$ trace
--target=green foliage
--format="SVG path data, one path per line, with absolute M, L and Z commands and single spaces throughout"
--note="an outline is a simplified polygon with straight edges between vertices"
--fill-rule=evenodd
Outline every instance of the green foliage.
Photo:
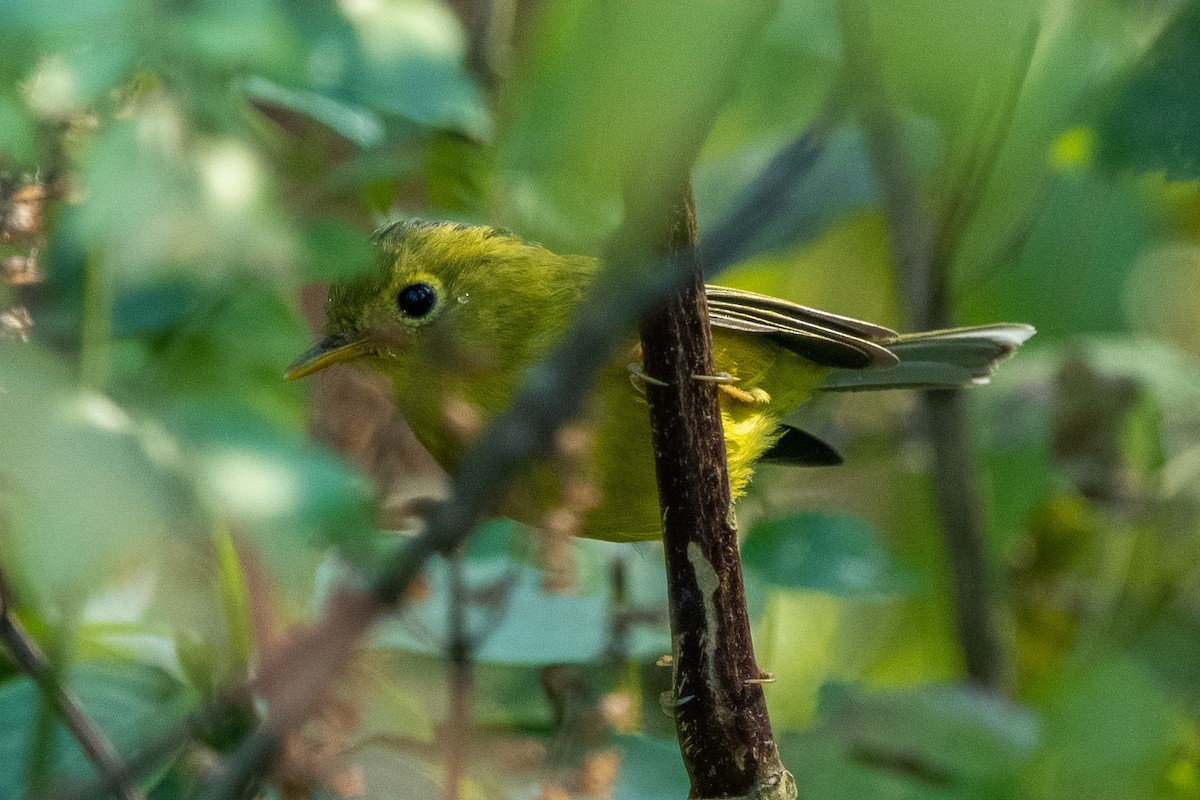
M 791 736 L 780 745 L 795 769 L 812 777 L 801 797 L 844 798 L 860 797 L 893 798 L 1013 798 L 1020 768 L 1031 757 L 1038 743 L 1038 725 L 1031 713 L 967 688 L 933 685 L 899 692 L 867 693 L 836 684 L 830 685 L 821 697 L 821 723 L 810 732 Z
M 1200 177 L 1200 119 L 1196 118 L 1197 108 L 1189 89 L 1200 80 L 1200 4 L 1189 2 L 1164 29 L 1119 94 L 1101 123 L 1101 146 L 1099 156 L 1107 165 L 1150 172 L 1162 171 L 1169 180 L 1194 180 Z
M 162 671 L 149 667 L 109 660 L 77 663 L 66 677 L 66 683 L 78 698 L 83 709 L 99 728 L 104 731 L 120 753 L 131 754 L 149 739 L 166 732 L 181 721 L 189 706 L 189 699 L 183 686 Z M 0 685 L 0 717 L 6 721 L 0 734 L 0 756 L 7 767 L 0 776 L 0 797 L 21 797 L 31 778 L 40 775 L 50 785 L 61 785 L 65 782 L 80 783 L 92 777 L 94 772 L 75 740 L 50 716 L 35 685 L 26 677 L 17 677 Z M 36 749 L 41 741 L 49 742 L 43 753 Z M 146 783 L 154 783 L 161 774 L 159 769 Z
M 894 220 L 855 51 L 870 53 L 920 219 L 929 224 L 955 322 L 1028 321 L 1040 334 L 969 401 L 995 602 L 1008 658 L 1006 700 L 965 688 L 928 453 L 903 397 L 817 399 L 803 422 L 847 457 L 832 470 L 763 469 L 738 507 L 759 661 L 777 680 L 765 687 L 781 748 L 805 798 L 927 799 L 1200 798 L 1200 624 L 1196 576 L 1200 570 L 1200 242 L 1198 8 L 1195 2 L 826 1 L 473 3 L 420 0 L 161 2 L 157 0 L 11 0 L 0 5 L 0 562 L 19 618 L 54 661 L 92 720 L 126 757 L 277 655 L 344 582 L 357 586 L 406 540 L 390 528 L 443 483 L 373 391 L 334 373 L 314 387 L 283 382 L 284 367 L 309 344 L 325 281 L 357 273 L 373 262 L 369 231 L 398 216 L 451 217 L 500 223 L 561 250 L 597 252 L 628 210 L 670 192 L 691 160 L 702 236 L 725 221 L 776 156 L 801 153 L 801 178 L 770 198 L 771 223 L 748 234 L 744 260 L 719 280 L 900 327 L 906 282 L 893 254 Z M 624 798 L 682 797 L 688 785 L 659 695 L 669 688 L 667 602 L 657 548 L 556 541 L 497 520 L 479 531 L 463 561 L 476 731 L 464 780 L 466 796 L 555 797 L 558 790 Z M 283 777 L 316 796 L 405 797 L 440 794 L 452 728 L 445 653 L 451 638 L 449 564 L 436 558 L 402 612 L 380 624 L 301 742 Z M 0 798 L 24 797 L 39 774 L 55 786 L 93 777 L 82 753 L 14 663 L 0 657 Z M 144 776 L 151 798 L 190 797 L 215 755 L 230 751 L 263 710 L 262 697 L 238 706 Z
M 20 577 L 24 589 L 54 604 L 77 604 L 116 570 L 147 564 L 171 519 L 176 488 L 157 463 L 172 444 L 162 432 L 138 424 L 108 398 L 76 387 L 61 362 L 30 347 L 0 342 L 0 381 L 6 389 L 0 399 L 0 437 L 5 441 L 0 469 L 5 478 L 4 513 L 12 522 L 4 537 L 4 566 Z
M 895 572 L 887 553 L 873 530 L 864 520 L 850 516 L 810 512 L 763 521 L 752 528 L 743 547 L 743 562 L 748 572 L 777 587 L 815 589 L 837 595 L 889 593 L 903 587 L 903 580 Z

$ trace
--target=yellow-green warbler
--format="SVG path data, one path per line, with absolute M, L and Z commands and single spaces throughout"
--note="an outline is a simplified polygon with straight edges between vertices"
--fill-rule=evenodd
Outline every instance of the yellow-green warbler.
M 499 230 L 445 223 L 401 222 L 379 234 L 383 258 L 374 272 L 332 287 L 327 306 L 326 336 L 291 365 L 286 376 L 292 380 L 343 362 L 368 364 L 392 381 L 398 407 L 423 445 L 446 469 L 454 471 L 474 431 L 510 404 L 526 366 L 543 355 L 564 331 L 598 268 L 594 258 L 560 255 Z M 991 370 L 1034 332 L 1028 325 L 1003 324 L 903 335 L 879 326 L 739 290 L 709 286 L 707 296 L 719 385 L 731 486 L 735 498 L 743 494 L 757 460 L 813 464 L 839 463 L 839 456 L 824 443 L 782 422 L 817 390 L 861 390 L 906 387 L 953 387 L 987 382 Z M 589 455 L 577 460 L 595 499 L 579 518 L 577 535 L 620 541 L 651 539 L 661 535 L 649 420 L 643 392 L 639 345 L 633 341 L 599 373 L 579 424 Z M 536 526 L 564 500 L 562 466 L 543 462 L 519 480 L 501 512 Z

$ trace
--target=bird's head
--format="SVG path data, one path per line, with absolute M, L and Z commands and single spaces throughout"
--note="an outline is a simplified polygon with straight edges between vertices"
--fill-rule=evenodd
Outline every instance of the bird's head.
M 377 237 L 381 257 L 371 272 L 332 286 L 326 308 L 325 337 L 289 366 L 286 378 L 297 379 L 338 363 L 357 362 L 369 364 L 395 380 L 430 378 L 439 373 L 466 375 L 517 371 L 550 344 L 579 298 L 594 269 L 594 262 L 580 257 L 564 257 L 501 230 L 481 226 L 405 221 L 382 230 Z

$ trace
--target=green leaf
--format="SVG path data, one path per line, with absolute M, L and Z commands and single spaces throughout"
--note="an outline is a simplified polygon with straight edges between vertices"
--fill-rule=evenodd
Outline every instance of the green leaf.
M 1112 333 L 1127 329 L 1122 299 L 1131 271 L 1151 234 L 1143 190 L 1131 176 L 1115 177 L 1090 172 L 1067 176 L 1055 183 L 1041 202 L 1038 215 L 1029 222 L 1023 245 L 1013 259 L 991 267 L 986 277 L 974 276 L 960 306 L 960 319 L 973 323 L 1010 320 L 1031 324 L 1039 330 L 1034 344 L 1043 345 L 1050 339 L 1067 339 L 1083 333 Z
M 842 73 L 837 4 L 812 0 L 782 0 L 778 10 L 748 53 L 736 90 L 719 117 L 705 145 L 705 157 L 718 157 L 759 141 L 765 136 L 772 139 L 791 135 L 809 125 L 821 111 L 831 89 Z
M 89 193 L 80 207 L 73 233 L 80 237 L 91 258 L 104 258 L 119 288 L 180 275 L 218 285 L 234 275 L 246 274 L 275 279 L 289 273 L 298 250 L 298 237 L 276 206 L 276 198 L 265 161 L 248 142 L 231 137 L 199 137 L 190 127 L 183 107 L 169 95 L 157 94 L 138 105 L 128 118 L 102 128 L 83 148 L 80 170 Z
M 344 4 L 336 10 L 308 8 L 299 21 L 310 46 L 324 55 L 319 67 L 307 69 L 299 76 L 304 82 L 279 80 L 280 88 L 297 93 L 283 105 L 309 114 L 343 133 L 349 124 L 355 125 L 353 141 L 369 142 L 374 134 L 374 127 L 363 116 L 354 122 L 330 119 L 334 104 L 356 110 L 359 115 L 379 113 L 405 118 L 428 128 L 457 130 L 473 138 L 487 137 L 491 126 L 479 92 L 463 65 L 467 39 L 455 16 L 444 4 L 429 0 L 397 0 L 388 3 Z
M 872 527 L 864 520 L 856 516 L 823 512 L 806 512 L 754 524 L 741 550 L 746 569 L 769 584 L 786 588 L 810 588 L 841 595 L 892 593 L 905 587 L 905 582 L 894 566 Z
M 1169 180 L 1188 180 L 1200 177 L 1200 98 L 1194 90 L 1200 83 L 1200 3 L 1190 1 L 1163 31 L 1100 124 L 1101 137 L 1100 160 L 1111 167 L 1164 172 Z
M 821 724 L 812 731 L 784 736 L 780 743 L 781 757 L 798 778 L 800 797 L 833 800 L 868 797 L 890 800 L 997 798 L 1013 796 L 1017 772 L 1034 751 L 1038 741 L 1038 727 L 1032 713 L 969 687 L 933 685 L 903 690 L 869 692 L 834 683 L 823 688 L 820 707 Z
M 141 745 L 177 725 L 190 710 L 190 700 L 179 683 L 160 670 L 136 664 L 94 661 L 77 663 L 68 671 L 67 684 L 78 698 L 86 714 L 121 754 L 127 757 L 136 753 Z M 0 748 L 0 798 L 22 798 L 26 789 L 24 782 L 36 737 L 41 695 L 31 680 L 23 676 L 0 684 Z M 65 729 L 55 723 L 51 743 L 49 778 L 53 784 L 94 779 L 95 772 L 76 742 Z M 144 788 L 153 785 L 161 775 L 161 770 L 142 783 Z
M 124 294 L 116 307 L 120 317 L 115 327 L 123 333 L 138 333 L 146 345 L 147 363 L 134 365 L 135 372 L 113 383 L 147 405 L 168 406 L 178 402 L 205 402 L 236 409 L 235 414 L 251 408 L 261 416 L 298 433 L 306 420 L 303 386 L 283 380 L 283 370 L 312 339 L 296 308 L 264 281 L 246 279 L 219 291 L 213 286 L 182 286 L 151 284 L 143 291 Z M 162 318 L 155 319 L 153 313 L 141 311 L 133 304 L 138 298 L 163 300 Z M 126 310 L 132 310 L 133 319 L 124 317 Z
M 261 76 L 252 76 L 247 80 L 246 89 L 252 97 L 305 115 L 329 128 L 359 147 L 369 147 L 380 143 L 384 139 L 385 131 L 383 123 L 369 110 L 349 106 L 325 95 L 305 89 L 295 89 L 280 85 Z
M 740 209 L 750 204 L 764 210 L 754 214 L 756 229 L 742 233 L 746 240 L 737 257 L 738 261 L 814 239 L 852 213 L 872 208 L 878 203 L 878 185 L 862 127 L 848 122 L 830 130 L 812 129 L 780 147 L 775 142 L 759 142 L 717 160 L 704 161 L 694 173 L 699 230 L 712 231 L 730 214 L 741 216 Z M 936 167 L 939 137 L 930 119 L 912 116 L 902 119 L 902 134 L 917 171 L 923 175 Z M 748 191 L 764 170 L 778 169 L 776 161 L 783 161 L 796 178 L 784 186 L 770 185 L 770 195 L 757 201 Z M 777 271 L 784 274 L 795 267 L 797 259 L 790 255 Z

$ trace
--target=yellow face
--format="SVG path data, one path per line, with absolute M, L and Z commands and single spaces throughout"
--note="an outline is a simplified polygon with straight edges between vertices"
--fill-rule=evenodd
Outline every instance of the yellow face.
M 293 363 L 286 374 L 289 379 L 303 377 L 337 363 L 356 361 L 368 364 L 393 379 L 401 406 L 405 390 L 470 389 L 468 393 L 489 399 L 506 393 L 525 365 L 545 351 L 561 331 L 596 268 L 592 260 L 564 257 L 495 229 L 451 224 L 399 223 L 379 235 L 381 259 L 377 269 L 354 280 L 332 286 L 327 307 L 326 337 Z

